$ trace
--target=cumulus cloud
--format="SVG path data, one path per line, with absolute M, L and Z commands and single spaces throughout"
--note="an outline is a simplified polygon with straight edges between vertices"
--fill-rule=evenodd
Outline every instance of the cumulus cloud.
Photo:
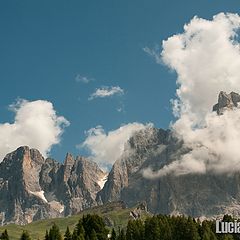
M 162 43 L 163 50 L 161 54 L 162 60 L 168 67 L 176 72 L 178 76 L 177 81 L 178 87 L 176 92 L 177 98 L 173 102 L 173 113 L 179 118 L 172 126 L 173 131 L 184 140 L 186 146 L 192 149 L 189 153 L 183 156 L 178 160 L 154 173 L 150 169 L 146 170 L 145 175 L 152 173 L 155 178 L 169 173 L 179 174 L 196 173 L 205 173 L 209 171 L 217 173 L 240 171 L 240 165 L 239 149 L 240 143 L 240 129 L 239 125 L 240 115 L 240 109 L 237 108 L 232 111 L 226 111 L 223 115 L 219 116 L 212 112 L 212 106 L 217 102 L 217 98 L 220 91 L 224 91 L 230 93 L 231 91 L 240 92 L 240 50 L 239 39 L 240 17 L 236 14 L 227 14 L 221 13 L 214 16 L 212 20 L 208 20 L 197 17 L 193 18 L 190 23 L 185 25 L 183 33 L 172 36 Z
M 83 76 L 79 74 L 77 74 L 75 78 L 75 81 L 78 82 L 85 83 L 86 84 L 94 80 L 93 78 L 90 78 L 86 76 Z
M 99 88 L 95 90 L 95 92 L 90 95 L 89 100 L 92 100 L 96 98 L 104 98 L 109 97 L 115 95 L 122 95 L 124 94 L 124 90 L 120 87 L 119 86 L 115 86 L 109 87 L 106 86 Z
M 63 116 L 58 116 L 51 102 L 40 100 L 30 102 L 26 100 L 19 100 L 17 103 L 10 105 L 10 109 L 15 112 L 15 118 L 13 123 L 0 123 L 0 161 L 2 161 L 6 154 L 14 150 L 20 146 L 26 145 L 32 148 L 36 148 L 45 156 L 47 155 L 53 145 L 59 143 L 61 135 L 64 127 L 69 125 L 69 123 Z
M 149 126 L 139 123 L 136 122 L 123 125 L 119 128 L 108 132 L 105 131 L 102 126 L 98 126 L 87 131 L 87 136 L 85 140 L 82 144 L 78 145 L 78 148 L 84 148 L 90 151 L 92 157 L 94 161 L 98 163 L 101 167 L 105 168 L 108 166 L 113 164 L 122 154 L 124 150 L 124 145 L 135 132 L 143 129 Z

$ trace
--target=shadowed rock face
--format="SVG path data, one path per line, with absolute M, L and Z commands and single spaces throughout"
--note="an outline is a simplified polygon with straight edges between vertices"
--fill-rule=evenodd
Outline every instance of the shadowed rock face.
M 221 91 L 219 94 L 218 99 L 218 103 L 213 106 L 213 111 L 216 111 L 218 115 L 221 115 L 225 109 L 233 109 L 233 108 L 238 106 L 238 104 L 240 101 L 240 95 L 238 93 L 232 92 L 229 94 L 228 94 L 225 92 Z
M 98 181 L 104 176 L 104 172 L 98 167 L 96 163 L 81 157 L 74 159 L 71 154 L 67 154 L 64 165 L 52 159 L 44 159 L 38 150 L 25 147 L 20 147 L 15 151 L 7 155 L 0 164 L 0 224 L 4 224 L 12 222 L 20 224 L 25 224 L 40 219 L 66 216 L 80 211 L 85 208 L 91 207 L 96 205 L 96 195 L 100 188 Z

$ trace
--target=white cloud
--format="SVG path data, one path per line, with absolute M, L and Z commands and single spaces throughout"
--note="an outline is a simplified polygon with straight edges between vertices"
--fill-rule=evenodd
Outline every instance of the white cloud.
M 75 81 L 78 82 L 85 83 L 86 84 L 94 80 L 93 78 L 88 78 L 90 77 L 83 76 L 79 74 L 77 74 L 75 78 Z
M 155 59 L 157 63 L 161 63 L 162 62 L 160 54 L 160 50 L 159 46 L 156 45 L 153 49 L 152 49 L 148 47 L 144 47 L 143 50 L 143 51 L 149 55 L 150 56 L 154 58 L 155 58 Z
M 162 61 L 170 68 L 176 71 L 178 75 L 177 82 L 178 86 L 176 94 L 178 99 L 174 100 L 173 110 L 178 119 L 172 126 L 173 131 L 184 140 L 185 144 L 193 149 L 191 152 L 185 155 L 180 159 L 165 167 L 155 174 L 155 178 L 169 173 L 179 174 L 196 173 L 206 173 L 207 171 L 220 172 L 232 172 L 240 170 L 240 158 L 239 154 L 240 138 L 240 129 L 239 125 L 240 115 L 240 109 L 225 112 L 221 117 L 212 112 L 212 106 L 217 102 L 217 98 L 220 91 L 224 91 L 230 93 L 231 91 L 240 92 L 240 46 L 238 40 L 238 33 L 240 26 L 240 17 L 236 14 L 228 14 L 220 13 L 210 20 L 194 17 L 189 24 L 184 26 L 184 33 L 175 35 L 163 42 Z M 146 174 L 149 175 L 150 169 Z
M 96 98 L 102 98 L 109 97 L 115 95 L 122 95 L 124 94 L 124 90 L 118 86 L 114 86 L 110 87 L 105 86 L 100 88 L 99 88 L 95 90 L 95 92 L 90 95 L 89 100 L 92 100 Z
M 30 102 L 25 100 L 19 100 L 16 104 L 12 104 L 9 108 L 15 112 L 15 118 L 13 123 L 4 123 L 0 124 L 0 161 L 4 158 L 6 154 L 14 150 L 20 146 L 26 145 L 32 148 L 36 148 L 45 156 L 47 155 L 53 145 L 60 143 L 60 137 L 63 132 L 63 128 L 69 125 L 69 122 L 65 118 L 61 116 L 57 116 L 56 112 L 53 107 L 52 103 L 47 101 L 39 100 Z
M 103 126 L 98 126 L 87 131 L 87 136 L 85 140 L 82 144 L 78 145 L 79 148 L 85 148 L 89 150 L 91 154 L 94 161 L 98 163 L 101 167 L 105 167 L 114 163 L 122 154 L 124 150 L 124 145 L 133 134 L 137 131 L 143 129 L 148 126 L 140 123 L 135 122 L 124 125 L 117 129 L 107 132 L 101 127 Z

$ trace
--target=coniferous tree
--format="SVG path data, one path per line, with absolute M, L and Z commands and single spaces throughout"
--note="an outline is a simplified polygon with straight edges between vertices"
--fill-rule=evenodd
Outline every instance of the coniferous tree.
M 90 234 L 90 240 L 98 240 L 96 232 L 93 228 Z
M 72 235 L 72 240 L 78 240 L 77 230 L 75 228 Z
M 62 240 L 62 236 L 60 232 L 59 227 L 54 223 L 50 230 L 49 231 L 49 235 L 48 233 L 49 240 Z
M 126 239 L 129 240 L 134 240 L 134 236 L 136 231 L 134 223 L 134 220 L 130 220 L 128 223 L 126 233 Z
M 44 240 L 49 240 L 49 236 L 48 231 L 47 229 L 45 235 Z
M 230 215 L 226 214 L 223 216 L 223 220 L 221 221 L 226 222 L 234 222 L 234 218 Z
M 162 227 L 160 224 L 160 235 L 162 240 L 167 240 L 172 239 L 172 234 L 170 225 L 166 216 L 162 216 L 161 223 L 162 223 Z
M 72 235 L 69 229 L 69 228 L 68 226 L 64 235 L 64 240 L 72 240 Z
M 188 217 L 186 224 L 185 236 L 185 240 L 200 240 L 200 235 L 199 237 L 198 230 L 196 224 L 191 217 Z
M 75 228 L 72 235 L 72 240 L 85 240 L 85 238 L 83 234 L 84 233 L 80 233 L 80 235 L 77 234 L 77 232 L 76 228 Z
M 95 231 L 98 240 L 105 240 L 107 239 L 108 229 L 107 229 L 103 220 L 101 217 L 95 214 L 92 215 L 88 214 L 89 215 L 83 216 L 82 220 L 82 224 L 85 232 L 85 239 L 87 240 L 87 237 L 91 237 L 90 235 L 93 229 Z
M 9 240 L 9 238 L 8 233 L 6 228 L 2 234 L 1 233 L 0 239 L 3 240 Z
M 80 236 L 82 235 L 83 237 L 85 235 L 85 231 L 83 226 L 83 222 L 82 219 L 80 219 L 77 224 L 75 228 L 76 232 L 77 235 Z
M 30 236 L 28 232 L 29 231 L 23 231 L 21 236 L 20 239 L 21 240 L 31 240 Z
M 117 240 L 126 240 L 126 236 L 123 229 L 121 231 L 120 229 L 118 236 L 117 235 Z
M 202 240 L 217 240 L 217 238 L 214 233 L 213 233 L 211 229 L 208 221 L 203 221 L 201 227 L 199 223 L 200 229 L 200 236 Z
M 141 219 L 139 219 L 135 221 L 136 228 L 138 229 L 137 233 L 136 234 L 136 238 L 134 239 L 139 240 L 145 240 L 144 237 L 144 225 Z
M 116 233 L 114 229 L 114 227 L 111 232 L 111 238 L 109 239 L 113 240 L 116 240 Z
M 83 234 L 81 234 L 78 236 L 78 240 L 85 240 L 85 238 Z
M 128 222 L 126 234 L 126 239 L 129 240 L 144 240 L 144 228 L 143 224 L 141 220 L 131 220 Z
M 158 221 L 159 220 L 155 217 L 151 217 L 153 218 L 149 218 L 145 220 L 145 239 L 153 240 L 158 239 L 160 239 L 160 227 Z

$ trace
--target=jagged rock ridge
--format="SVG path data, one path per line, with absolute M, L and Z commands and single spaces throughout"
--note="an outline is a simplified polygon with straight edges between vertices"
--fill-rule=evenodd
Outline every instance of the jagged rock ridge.
M 14 222 L 12 223 L 25 224 L 40 219 L 67 216 L 78 212 L 82 210 L 96 205 L 96 195 L 101 189 L 98 183 L 106 174 L 94 162 L 82 157 L 73 158 L 72 154 L 67 154 L 64 164 L 58 162 L 49 158 L 45 160 L 38 150 L 25 147 L 20 147 L 15 151 L 7 155 L 0 164 L 0 223 L 4 224 Z
M 148 127 L 133 134 L 125 146 L 123 154 L 114 164 L 108 176 L 105 185 L 106 174 L 94 162 L 82 157 L 74 158 L 71 154 L 67 154 L 64 164 L 62 164 L 50 158 L 44 159 L 37 150 L 26 147 L 21 147 L 6 156 L 0 164 L 0 223 L 4 224 L 12 222 L 20 224 L 24 224 L 39 219 L 71 215 L 90 207 L 116 201 L 124 201 L 128 207 L 136 206 L 140 202 L 145 202 L 148 210 L 153 213 L 172 214 L 184 214 L 196 217 L 210 217 L 228 213 L 234 215 L 240 215 L 240 172 L 231 175 L 223 174 L 214 175 L 209 173 L 204 175 L 192 174 L 177 176 L 170 174 L 155 180 L 145 179 L 142 174 L 143 169 L 150 167 L 157 170 L 177 159 L 191 150 L 169 130 L 157 129 L 152 127 Z M 240 95 L 233 92 L 229 94 L 220 91 L 217 104 L 213 108 L 220 116 L 225 110 L 237 107 L 240 100 Z
M 213 111 L 216 111 L 218 115 L 224 114 L 223 113 L 225 109 L 232 109 L 238 106 L 238 104 L 240 101 L 240 95 L 238 93 L 232 92 L 228 94 L 225 92 L 221 91 L 219 94 L 218 99 L 218 103 L 213 106 Z

